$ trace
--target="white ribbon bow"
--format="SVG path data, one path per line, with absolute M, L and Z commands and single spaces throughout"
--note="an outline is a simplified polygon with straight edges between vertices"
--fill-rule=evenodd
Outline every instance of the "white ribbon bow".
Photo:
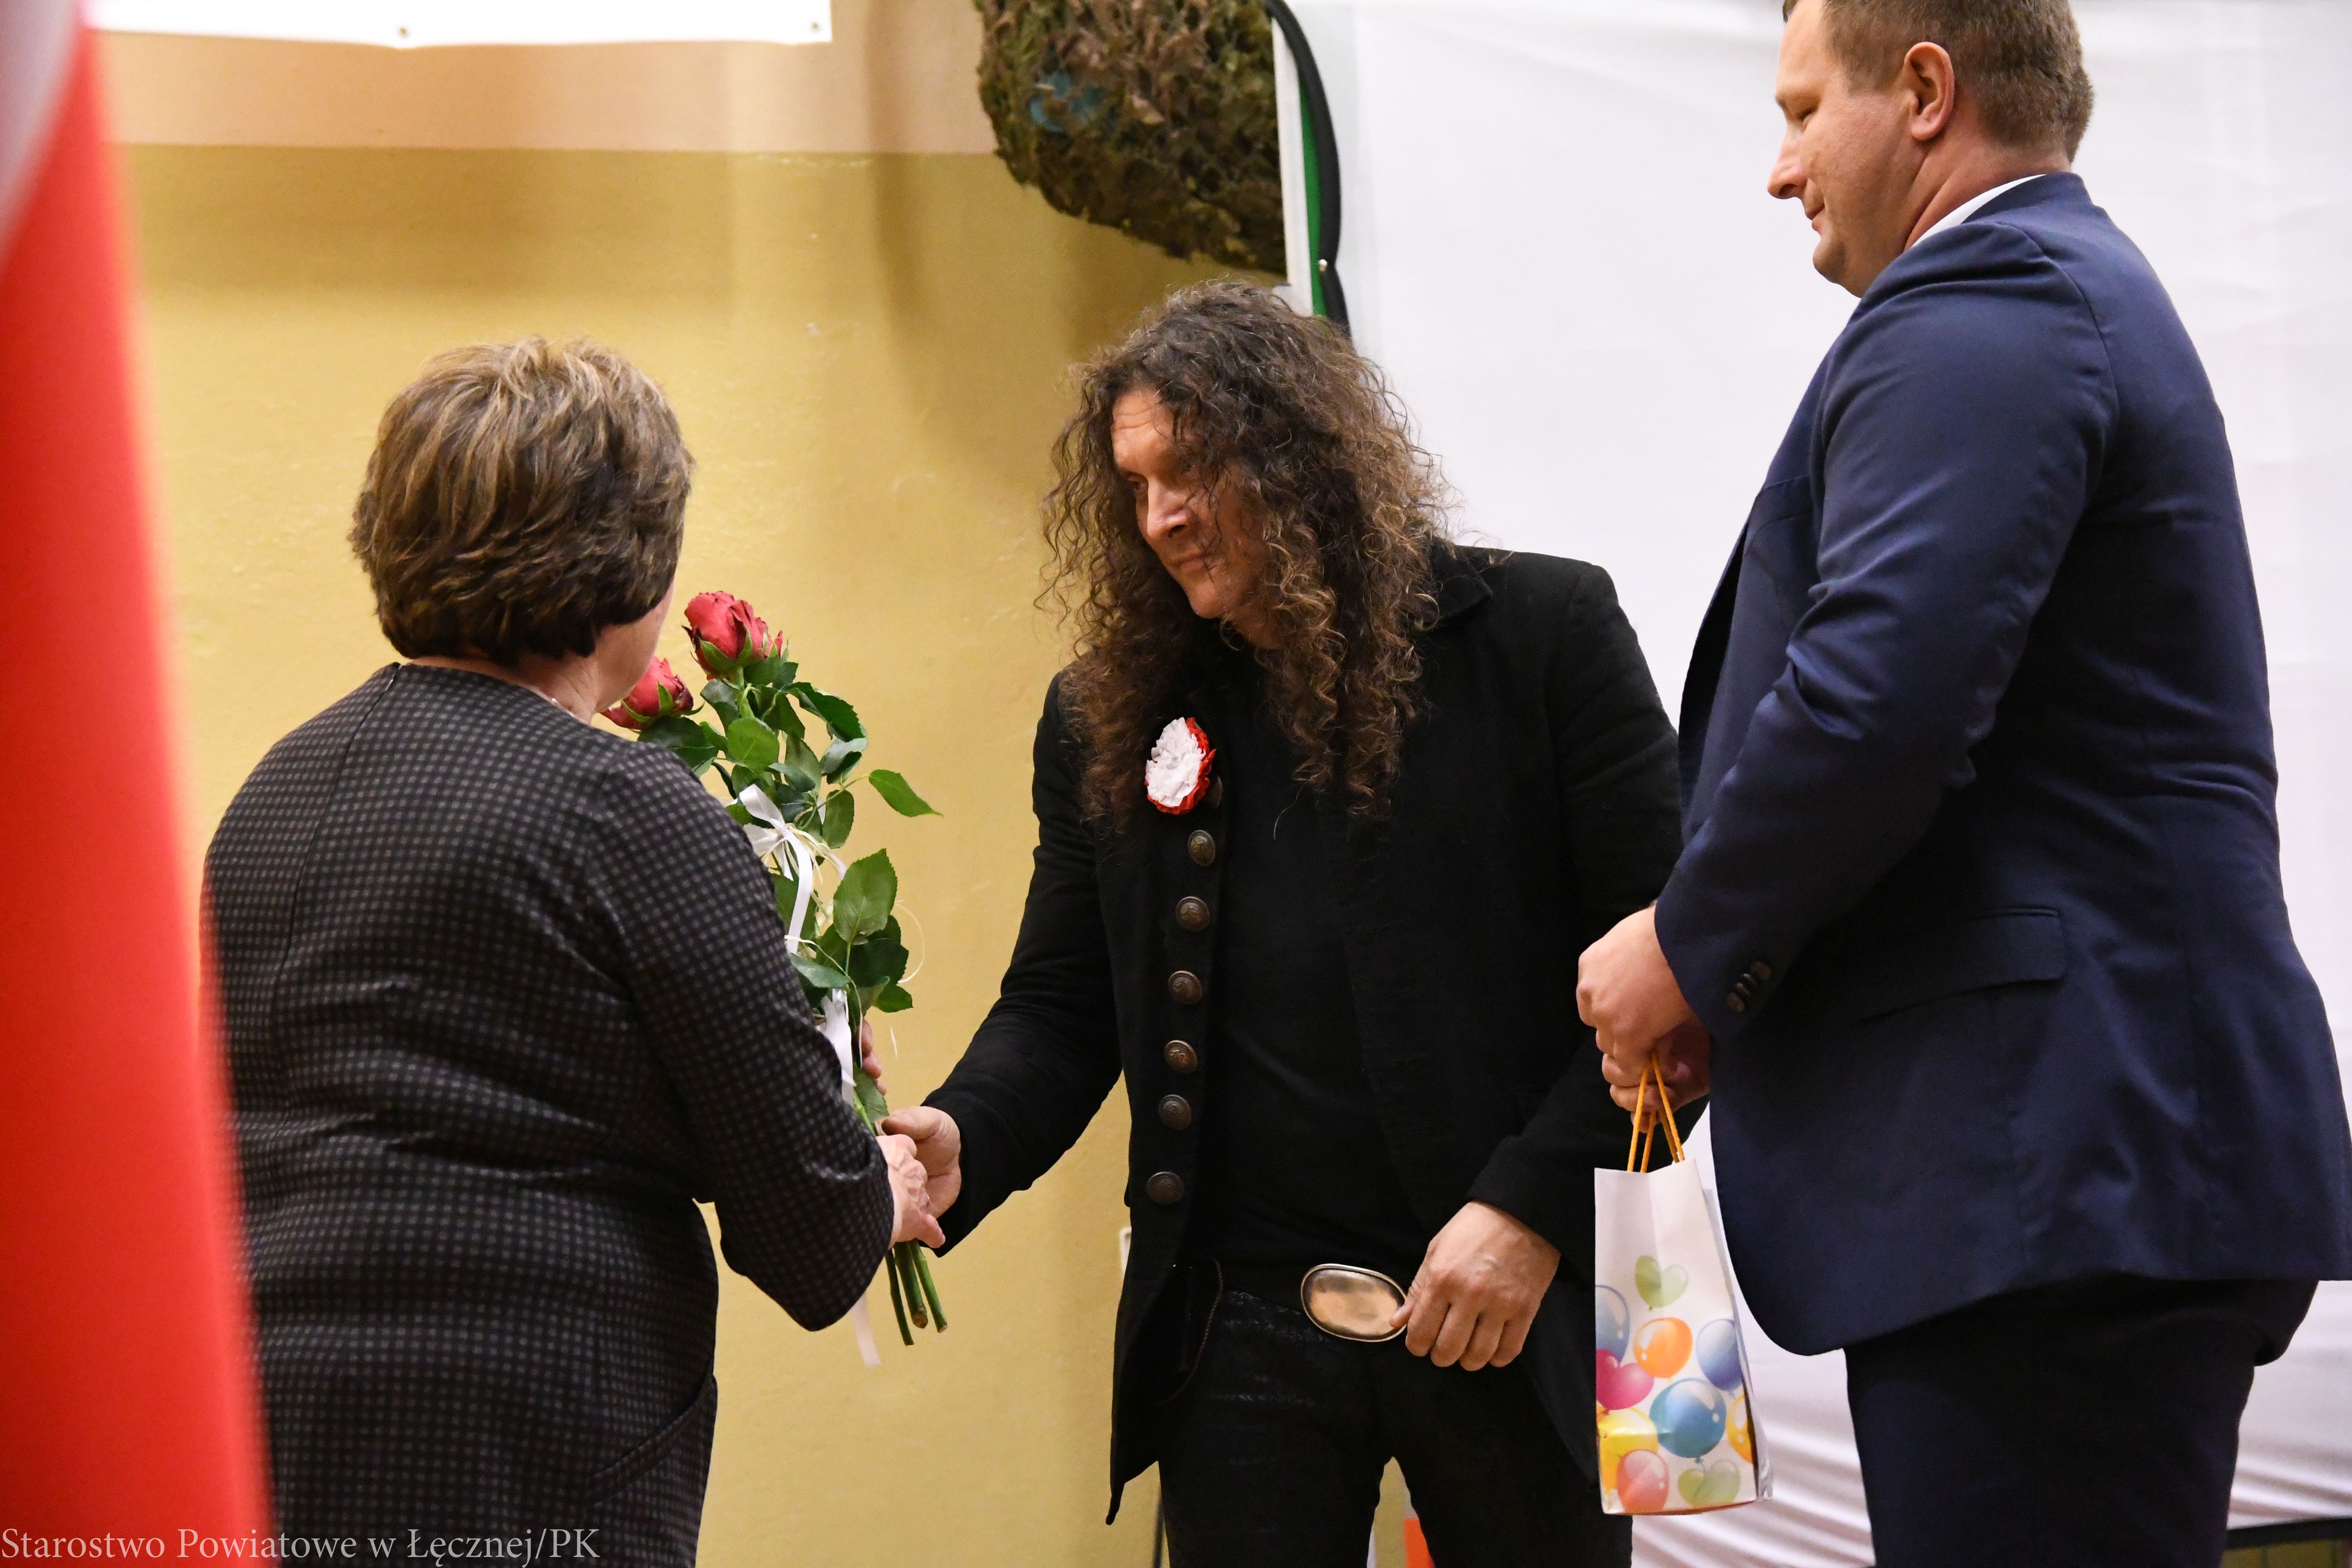
M 737 800 L 757 821 L 743 827 L 755 854 L 763 858 L 773 853 L 789 859 L 796 886 L 793 908 L 787 922 L 788 939 L 796 950 L 800 946 L 815 885 L 816 860 L 806 838 L 788 823 L 778 807 L 757 784 L 747 787 Z

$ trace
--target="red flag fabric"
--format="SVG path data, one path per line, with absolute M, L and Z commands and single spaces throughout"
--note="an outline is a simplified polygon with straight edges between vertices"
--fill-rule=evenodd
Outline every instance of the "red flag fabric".
M 54 107 L 17 171 L 0 234 L 0 679 L 11 692 L 0 756 L 0 1556 L 249 1555 L 268 1521 L 219 1055 L 198 1024 L 192 933 L 173 800 L 167 694 L 129 363 L 125 268 L 110 157 L 103 142 L 88 35 L 59 47 L 42 98 Z

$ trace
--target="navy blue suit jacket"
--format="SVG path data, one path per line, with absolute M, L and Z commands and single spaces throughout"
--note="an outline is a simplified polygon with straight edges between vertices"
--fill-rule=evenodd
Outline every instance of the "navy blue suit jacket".
M 1761 1327 L 1801 1353 L 1839 1347 L 2004 1291 L 2110 1271 L 2177 1279 L 2341 1277 L 2352 1272 L 2352 1148 L 2326 1016 L 2291 934 L 2281 889 L 2264 649 L 2229 445 L 2201 362 L 2151 267 L 2070 174 L 2028 183 L 1903 254 L 1870 288 L 1818 371 L 1770 470 L 1698 637 L 1681 716 L 1686 847 L 1657 907 L 1657 932 L 1681 987 L 1714 1037 L 1714 1136 L 1729 1247 Z

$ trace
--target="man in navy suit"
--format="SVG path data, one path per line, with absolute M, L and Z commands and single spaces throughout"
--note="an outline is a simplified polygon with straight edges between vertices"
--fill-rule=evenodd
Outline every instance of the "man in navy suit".
M 2222 1549 L 2239 1420 L 2255 1367 L 2283 1352 L 2320 1279 L 2352 1275 L 2352 1149 L 2326 1016 L 2291 936 L 2281 888 L 2263 642 L 2224 425 L 2195 350 L 2149 264 L 2068 172 L 2092 103 L 2066 0 L 1792 0 L 1776 85 L 1788 129 L 1769 188 L 1801 204 L 1819 237 L 1815 266 L 1861 300 L 1806 393 L 1704 621 L 1682 701 L 1685 847 L 1664 892 L 1584 953 L 1579 994 L 1623 1105 L 1654 1056 L 1677 1102 L 1708 1092 L 1728 1243 L 1759 1325 L 1801 1353 L 1843 1347 L 1879 1564 L 2214 1564 Z

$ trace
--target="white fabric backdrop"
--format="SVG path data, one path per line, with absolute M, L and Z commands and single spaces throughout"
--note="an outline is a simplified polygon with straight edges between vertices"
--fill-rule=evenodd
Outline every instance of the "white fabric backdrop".
M 1780 126 L 1769 95 L 1780 22 L 1774 0 L 1292 0 L 1312 41 L 1337 119 L 1344 204 L 1340 268 L 1360 342 L 1388 367 L 1461 494 L 1464 529 L 1509 546 L 1582 556 L 1612 570 L 1671 709 L 1708 594 L 1800 394 L 1853 301 L 1811 271 L 1811 236 L 1793 205 L 1769 201 L 1762 185 Z M 2352 1019 L 2352 542 L 2341 485 L 2352 440 L 2352 118 L 2340 87 L 2352 73 L 2352 6 L 2340 0 L 2075 0 L 2100 104 L 2078 164 L 2093 193 L 2153 258 L 2199 343 L 2231 424 L 2269 636 L 2288 892 L 2298 939 L 2338 1020 Z M 1867 1564 L 1872 1558 L 1836 1357 L 1799 1358 L 1759 1345 L 1756 1399 L 1780 1476 L 1776 1500 L 1695 1521 L 1642 1523 L 1636 1561 L 1650 1564 Z M 2352 1286 L 2326 1286 L 2292 1353 L 2260 1376 L 2245 1424 L 2234 1525 L 2352 1516 Z
M 684 40 L 818 43 L 831 38 L 831 0 L 666 0 L 655 6 L 641 0 L 85 0 L 90 25 L 113 31 L 203 35 L 383 45 L 400 47 L 442 45 L 563 44 Z

